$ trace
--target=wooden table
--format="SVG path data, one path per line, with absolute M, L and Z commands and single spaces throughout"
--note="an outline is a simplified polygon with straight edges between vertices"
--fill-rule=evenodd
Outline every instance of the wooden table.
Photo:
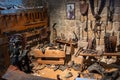
M 120 57 L 120 52 L 115 52 L 117 53 L 106 53 L 100 54 L 92 53 L 94 54 L 90 53 L 80 53 L 80 56 L 83 56 L 83 60 L 81 64 L 81 70 L 82 72 L 85 68 L 85 66 L 90 64 L 91 63 L 91 59 L 95 59 L 95 62 L 97 62 L 97 58 L 100 57 L 98 58 L 105 56 L 109 57 L 116 56 L 116 57 L 118 61 Z M 87 60 L 86 57 L 89 57 Z
M 69 45 L 73 45 L 75 48 L 77 46 L 77 42 L 68 41 L 62 40 L 55 40 L 57 43 L 66 44 L 69 46 Z
M 94 56 L 92 57 L 99 56 L 115 56 L 120 57 L 120 52 L 116 52 L 118 53 L 104 53 L 100 55 L 98 54 L 85 53 L 80 53 L 80 56 Z
M 78 43 L 76 42 L 71 41 L 59 40 L 55 40 L 56 42 L 62 44 L 67 44 L 65 45 L 70 46 L 71 50 L 70 48 L 70 54 L 74 54 L 74 48 L 77 47 Z

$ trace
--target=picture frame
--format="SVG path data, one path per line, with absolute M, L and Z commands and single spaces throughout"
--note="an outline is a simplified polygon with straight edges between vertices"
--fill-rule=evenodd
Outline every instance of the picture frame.
M 75 19 L 75 3 L 67 3 L 66 8 L 66 15 L 67 19 L 71 20 Z

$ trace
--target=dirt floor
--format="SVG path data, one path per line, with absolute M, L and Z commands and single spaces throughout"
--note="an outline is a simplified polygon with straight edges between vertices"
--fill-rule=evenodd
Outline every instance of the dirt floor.
M 79 70 L 76 70 L 72 67 L 67 66 L 71 64 L 70 63 L 73 61 L 75 62 L 73 63 L 80 64 L 80 66 L 83 61 L 83 57 L 81 56 L 77 56 L 76 58 L 73 54 L 71 57 L 71 60 L 65 65 L 63 65 L 67 67 L 63 70 L 58 69 L 54 70 L 56 65 L 50 64 L 52 65 L 40 64 L 36 63 L 36 61 L 33 61 L 34 66 L 33 69 L 33 73 L 34 71 L 33 75 L 44 77 L 49 78 L 51 78 L 55 80 L 58 80 L 57 77 L 59 74 L 60 79 L 65 80 L 76 80 L 76 79 L 79 75 L 79 78 L 87 78 L 88 80 L 92 79 L 97 80 L 101 80 L 102 75 L 98 73 L 90 73 L 87 69 L 82 72 L 78 69 Z M 107 72 L 114 71 L 117 69 L 111 68 L 109 69 L 105 69 L 105 73 L 107 70 Z M 106 60 L 102 60 L 104 61 L 108 63 L 109 63 L 109 60 L 111 62 L 109 58 L 107 62 L 107 58 Z M 114 61 L 114 58 L 111 60 Z M 88 63 L 88 65 L 90 61 L 91 62 L 90 60 Z M 111 66 L 106 66 L 109 67 Z
M 57 75 L 60 75 L 60 78 L 63 80 L 75 80 L 76 79 L 79 72 L 80 71 L 76 71 L 72 69 L 68 70 L 67 69 L 63 71 L 58 70 L 56 71 L 53 70 L 48 68 L 44 68 L 43 70 L 36 71 L 38 72 L 33 75 L 35 75 L 48 78 L 57 79 Z M 81 78 L 95 79 L 96 80 L 100 78 L 100 75 L 98 74 L 96 74 L 92 77 L 94 78 L 91 77 L 87 71 L 85 72 L 84 71 L 84 75 L 86 73 L 86 75 L 85 76 L 87 77 L 81 77 Z M 72 77 L 68 78 L 65 77 L 65 75 L 69 72 L 73 73 L 72 74 Z M 81 74 L 81 76 L 82 76 L 82 75 Z
M 33 68 L 33 73 L 34 71 L 33 75 L 41 76 L 42 77 L 51 78 L 57 80 L 57 75 L 59 75 L 62 80 L 75 80 L 79 74 L 81 72 L 79 70 L 77 71 L 72 68 L 66 68 L 66 69 L 62 71 L 58 69 L 55 71 L 54 70 L 55 65 L 49 65 L 49 66 L 42 64 L 43 65 L 39 65 L 35 63 L 33 64 L 37 66 Z M 101 75 L 99 74 L 95 74 L 91 73 L 91 75 L 87 70 L 83 72 L 82 72 L 80 76 L 82 78 L 94 79 L 97 80 L 101 78 Z M 74 57 L 73 55 L 72 60 L 73 61 L 78 64 L 81 63 L 82 59 L 82 57 Z M 73 74 L 68 78 L 65 76 L 67 76 L 69 72 Z

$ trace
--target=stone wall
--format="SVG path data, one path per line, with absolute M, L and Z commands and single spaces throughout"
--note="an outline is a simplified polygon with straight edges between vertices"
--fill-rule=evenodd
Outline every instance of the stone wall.
M 76 32 L 79 39 L 79 46 L 82 46 L 85 44 L 82 45 L 82 43 L 86 42 L 87 33 L 84 30 L 86 23 L 83 19 L 83 17 L 80 12 L 79 5 L 79 0 L 47 0 L 49 4 L 50 21 L 50 26 L 52 31 L 53 30 L 52 27 L 53 24 L 56 23 L 57 23 L 56 27 L 57 31 L 57 36 L 60 36 L 62 32 L 64 34 L 66 39 L 74 38 L 73 30 L 74 31 Z M 106 4 L 102 12 L 101 17 L 102 17 L 101 20 L 103 23 L 101 27 L 102 27 L 101 37 L 100 41 L 100 45 L 103 46 L 104 44 L 105 27 L 106 26 L 107 34 L 108 33 L 112 34 L 113 30 L 114 31 L 116 36 L 117 36 L 117 45 L 119 45 L 120 43 L 120 7 L 119 3 L 120 5 L 120 0 L 115 0 L 115 13 L 113 19 L 113 24 L 111 27 L 111 22 L 108 22 L 108 26 L 107 27 L 106 24 L 107 14 L 107 10 L 108 0 L 106 2 Z M 66 4 L 69 3 L 75 3 L 75 19 L 73 20 L 68 20 L 66 17 Z M 92 38 L 94 35 L 90 27 L 90 22 L 92 22 L 93 28 L 95 24 L 95 20 L 92 14 L 91 15 L 91 10 L 89 6 L 88 17 L 88 27 L 89 25 L 88 30 L 89 30 L 88 34 L 89 38 Z M 51 43 L 53 40 L 53 33 L 51 33 Z M 96 39 L 97 41 L 99 40 L 97 39 Z
M 46 2 L 48 2 L 50 17 L 50 22 L 51 32 L 52 32 L 53 28 L 52 30 L 52 25 L 55 23 L 57 23 L 56 27 L 57 31 L 57 35 L 60 36 L 62 32 L 64 34 L 66 39 L 69 40 L 67 39 L 73 38 L 75 37 L 73 33 L 74 30 L 76 34 L 77 32 L 77 35 L 79 39 L 79 45 L 82 46 L 85 44 L 81 45 L 81 44 L 85 42 L 86 42 L 87 33 L 84 30 L 84 29 L 86 25 L 86 23 L 84 19 L 83 18 L 83 17 L 80 12 L 79 5 L 79 0 L 0 0 L 1 3 L 12 4 L 22 5 L 28 7 L 32 7 L 42 5 Z M 105 33 L 104 29 L 106 25 L 107 31 L 107 33 L 111 33 L 110 34 L 114 31 L 116 36 L 117 36 L 117 45 L 119 45 L 120 43 L 120 7 L 119 3 L 120 5 L 120 0 L 114 0 L 115 2 L 115 13 L 113 19 L 113 23 L 111 27 L 111 22 L 108 22 L 108 26 L 107 27 L 106 24 L 107 14 L 107 10 L 108 0 L 106 0 L 106 5 L 103 10 L 101 16 L 101 21 L 103 21 L 102 28 L 100 44 L 103 46 L 104 44 L 104 37 Z M 76 19 L 72 20 L 67 19 L 66 14 L 66 4 L 68 3 L 75 3 L 75 18 Z M 94 28 L 95 20 L 92 14 L 91 15 L 91 10 L 89 6 L 88 17 L 88 27 L 89 25 L 88 30 L 89 28 L 88 37 L 91 38 L 94 36 L 94 35 L 90 27 L 90 23 L 91 21 Z M 51 33 L 51 38 L 51 42 L 53 42 L 53 33 Z M 99 40 L 97 39 L 96 39 L 97 41 Z

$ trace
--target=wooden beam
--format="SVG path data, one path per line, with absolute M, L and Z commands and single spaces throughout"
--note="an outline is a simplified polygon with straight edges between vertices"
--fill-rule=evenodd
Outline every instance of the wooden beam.
M 93 53 L 94 54 L 88 53 L 80 53 L 80 56 L 119 56 L 120 58 L 120 52 L 116 53 L 104 53 L 100 55 L 99 54 L 95 54 Z
M 64 64 L 64 60 L 58 60 L 60 61 L 54 60 L 44 60 L 38 59 L 37 62 L 43 64 Z

